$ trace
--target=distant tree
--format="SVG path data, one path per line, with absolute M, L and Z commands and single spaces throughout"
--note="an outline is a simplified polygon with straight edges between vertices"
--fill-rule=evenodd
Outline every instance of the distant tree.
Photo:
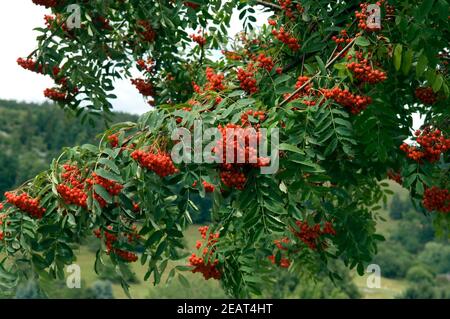
M 411 266 L 413 262 L 413 255 L 406 251 L 404 247 L 400 243 L 393 241 L 387 241 L 386 243 L 379 247 L 379 251 L 372 262 L 378 264 L 381 268 L 381 272 L 382 276 L 389 278 L 404 278 L 408 270 Z
M 432 269 L 437 273 L 450 273 L 450 246 L 442 243 L 434 242 L 430 242 L 426 244 L 424 249 L 418 256 L 419 261 L 426 265 Z
M 402 217 L 402 215 L 405 209 L 405 207 L 404 203 L 401 199 L 398 193 L 396 193 L 393 197 L 391 203 L 389 211 L 389 215 L 392 219 L 397 220 L 401 219 Z

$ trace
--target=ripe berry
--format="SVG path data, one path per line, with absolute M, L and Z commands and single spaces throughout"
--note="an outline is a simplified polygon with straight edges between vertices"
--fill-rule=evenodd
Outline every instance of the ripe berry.
M 423 205 L 427 210 L 440 212 L 446 214 L 450 212 L 450 192 L 446 189 L 441 189 L 435 186 L 427 189 L 424 191 Z
M 289 33 L 285 31 L 284 27 L 282 27 L 278 30 L 274 29 L 273 31 L 272 29 L 272 34 L 280 41 L 286 44 L 292 51 L 296 51 L 300 49 L 300 44 L 299 44 L 297 39 L 289 34 Z
M 437 101 L 437 96 L 434 92 L 431 87 L 417 87 L 415 91 L 415 95 L 423 104 L 428 105 L 432 105 L 436 103 Z
M 208 226 L 204 226 L 199 228 L 200 235 L 205 242 L 204 244 L 202 241 L 197 241 L 196 248 L 199 249 L 204 246 L 203 252 L 202 253 L 203 257 L 198 257 L 194 252 L 189 258 L 189 265 L 193 267 L 192 273 L 202 273 L 205 279 L 208 280 L 212 278 L 217 280 L 221 278 L 221 272 L 217 269 L 218 261 L 217 259 L 211 260 L 209 252 L 214 250 L 213 245 L 217 243 L 219 237 L 219 233 L 211 233 L 207 239 Z
M 240 82 L 240 87 L 244 90 L 249 94 L 252 94 L 257 92 L 258 90 L 257 85 L 256 87 L 257 82 L 254 76 L 254 69 L 252 64 L 249 64 L 246 71 L 240 67 L 237 71 L 237 77 Z
M 154 88 L 152 84 L 143 79 L 139 78 L 137 79 L 131 79 L 131 83 L 135 86 L 142 95 L 147 97 L 148 96 L 153 96 L 154 94 Z
M 300 221 L 299 220 L 294 223 L 297 225 L 297 229 L 291 229 L 291 232 L 298 238 L 307 245 L 310 249 L 315 250 L 319 247 L 326 248 L 326 243 L 321 237 L 324 235 L 328 235 L 335 236 L 336 232 L 333 226 L 330 222 L 325 222 L 323 229 L 322 229 L 320 224 L 316 224 L 311 226 L 306 222 Z
M 400 149 L 406 153 L 408 158 L 412 159 L 420 163 L 424 160 L 426 160 L 431 163 L 439 161 L 440 155 L 446 153 L 450 148 L 450 138 L 448 139 L 444 136 L 440 130 L 436 129 L 433 131 L 428 127 L 423 130 L 424 131 L 416 130 L 414 139 L 419 144 L 416 146 L 411 146 L 405 143 L 400 146 Z
M 205 90 L 217 91 L 221 91 L 225 89 L 225 88 L 222 82 L 224 79 L 224 75 L 222 74 L 216 74 L 213 68 L 209 67 L 207 67 L 206 72 L 206 77 L 208 81 L 206 85 L 205 86 Z M 197 93 L 201 93 L 200 92 L 200 89 L 194 86 L 194 90 L 196 90 Z M 199 91 L 199 92 L 197 92 L 198 89 Z
M 356 54 L 356 58 L 359 62 L 351 62 L 347 64 L 347 68 L 354 73 L 355 77 L 362 82 L 374 84 L 384 81 L 387 79 L 386 73 L 380 70 L 373 69 L 370 65 L 368 60 L 362 58 L 362 54 Z
M 67 92 L 62 92 L 57 89 L 53 88 L 48 88 L 44 90 L 44 95 L 45 97 L 57 102 L 67 101 Z
M 186 1 L 182 3 L 184 4 L 184 5 L 194 10 L 196 10 L 201 6 L 198 4 L 193 2 L 187 1 Z
M 330 98 L 334 99 L 337 103 L 348 109 L 351 113 L 355 115 L 359 113 L 363 110 L 367 108 L 367 107 L 372 101 L 371 97 L 362 96 L 353 94 L 347 90 L 343 90 L 337 87 L 331 89 L 322 89 L 321 91 L 327 99 Z
M 156 33 L 148 21 L 143 20 L 139 20 L 137 23 L 139 29 L 138 33 L 143 41 L 150 43 L 155 41 L 156 37 Z
M 22 68 L 23 68 L 27 70 L 42 74 L 43 72 L 43 67 L 40 63 L 39 66 L 36 61 L 30 58 L 27 59 L 19 58 L 18 57 L 17 62 Z
M 37 5 L 45 6 L 47 8 L 51 8 L 55 7 L 59 4 L 60 0 L 32 0 L 33 3 Z
M 206 193 L 210 193 L 214 192 L 215 188 L 215 186 L 205 181 L 202 182 L 202 183 L 204 187 Z
M 282 257 L 279 262 L 279 266 L 282 268 L 289 268 L 290 264 L 290 260 L 288 258 Z M 274 255 L 270 255 L 272 256 L 268 256 L 268 259 L 273 263 L 271 264 L 276 264 L 276 256 Z
M 45 213 L 46 209 L 41 207 L 40 206 L 39 200 L 35 198 L 31 198 L 27 193 L 22 193 L 21 195 L 17 195 L 10 192 L 6 192 L 5 195 L 6 201 L 10 204 L 16 207 L 22 211 L 28 214 L 32 217 L 39 219 L 41 219 Z
M 203 31 L 199 30 L 198 33 L 199 34 L 194 34 L 190 35 L 190 38 L 195 42 L 201 47 L 203 47 L 206 43 L 207 42 L 205 37 L 200 34 Z
M 113 134 L 107 137 L 107 138 L 112 148 L 116 148 L 119 144 L 119 139 L 117 135 L 118 134 Z
M 178 173 L 179 171 L 175 166 L 169 154 L 161 151 L 157 151 L 156 153 L 151 152 L 147 152 L 140 150 L 136 150 L 130 155 L 136 161 L 143 167 L 154 172 L 161 177 L 164 177 Z
M 258 67 L 265 69 L 266 71 L 270 73 L 274 67 L 274 63 L 272 58 L 270 57 L 264 56 L 266 55 L 262 53 L 257 57 L 256 61 L 258 62 Z
M 100 176 L 95 173 L 92 173 L 92 178 L 90 178 L 86 179 L 86 184 L 92 187 L 95 185 L 99 185 L 103 187 L 109 194 L 112 197 L 116 196 L 120 194 L 123 188 L 123 185 L 111 180 L 109 180 Z M 99 203 L 100 207 L 106 207 L 108 203 L 104 200 L 101 196 L 94 192 L 93 198 Z
M 402 185 L 402 181 L 403 182 L 401 174 L 399 172 L 395 172 L 391 170 L 390 169 L 387 173 L 389 179 L 393 180 L 399 184 Z

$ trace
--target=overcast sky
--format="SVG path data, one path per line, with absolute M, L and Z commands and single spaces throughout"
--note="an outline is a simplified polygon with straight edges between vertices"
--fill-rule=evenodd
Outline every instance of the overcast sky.
M 43 95 L 43 90 L 54 85 L 50 77 L 37 74 L 23 69 L 17 65 L 16 61 L 18 57 L 25 57 L 36 48 L 36 32 L 32 29 L 39 26 L 44 26 L 44 15 L 49 13 L 50 11 L 41 6 L 34 5 L 31 0 L 13 0 L 8 1 L 2 0 L 0 3 L 0 38 L 2 42 L 2 48 L 0 51 L 0 99 L 11 99 L 29 102 L 42 102 L 47 100 Z M 115 94 L 119 97 L 112 101 L 115 110 L 137 114 L 141 114 L 149 110 L 149 106 L 135 88 L 129 81 L 119 81 L 116 85 L 116 89 Z M 232 21 L 230 31 L 230 36 L 237 33 L 243 27 L 236 14 Z M 266 23 L 268 14 L 261 15 L 258 24 Z

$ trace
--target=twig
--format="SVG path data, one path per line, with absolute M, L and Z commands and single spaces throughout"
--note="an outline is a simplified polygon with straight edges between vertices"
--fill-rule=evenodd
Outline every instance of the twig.
M 280 103 L 278 107 L 281 107 L 287 103 L 298 93 L 305 87 L 321 74 L 321 73 L 320 69 L 318 72 L 302 85 L 293 92 L 293 93 Z M 343 53 L 353 44 L 356 39 L 356 36 L 352 41 L 347 44 L 340 52 L 325 65 L 325 69 L 329 68 L 342 54 Z
M 260 5 L 264 6 L 280 11 L 282 10 L 282 7 L 276 4 L 260 0 L 257 0 L 256 3 Z

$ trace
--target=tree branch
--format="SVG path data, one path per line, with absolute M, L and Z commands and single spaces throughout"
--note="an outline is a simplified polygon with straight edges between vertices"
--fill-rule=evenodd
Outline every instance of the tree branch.
M 305 87 L 321 74 L 321 73 L 320 69 L 318 72 L 302 85 L 298 88 L 289 96 L 278 105 L 278 107 L 281 107 L 287 103 L 298 93 Z M 352 41 L 347 44 L 340 52 L 325 65 L 325 69 L 329 68 L 350 46 L 355 42 L 356 38 L 355 36 Z
M 280 11 L 282 10 L 281 6 L 278 5 L 273 3 L 260 0 L 257 0 L 256 3 L 263 6 L 268 7 L 275 10 Z

